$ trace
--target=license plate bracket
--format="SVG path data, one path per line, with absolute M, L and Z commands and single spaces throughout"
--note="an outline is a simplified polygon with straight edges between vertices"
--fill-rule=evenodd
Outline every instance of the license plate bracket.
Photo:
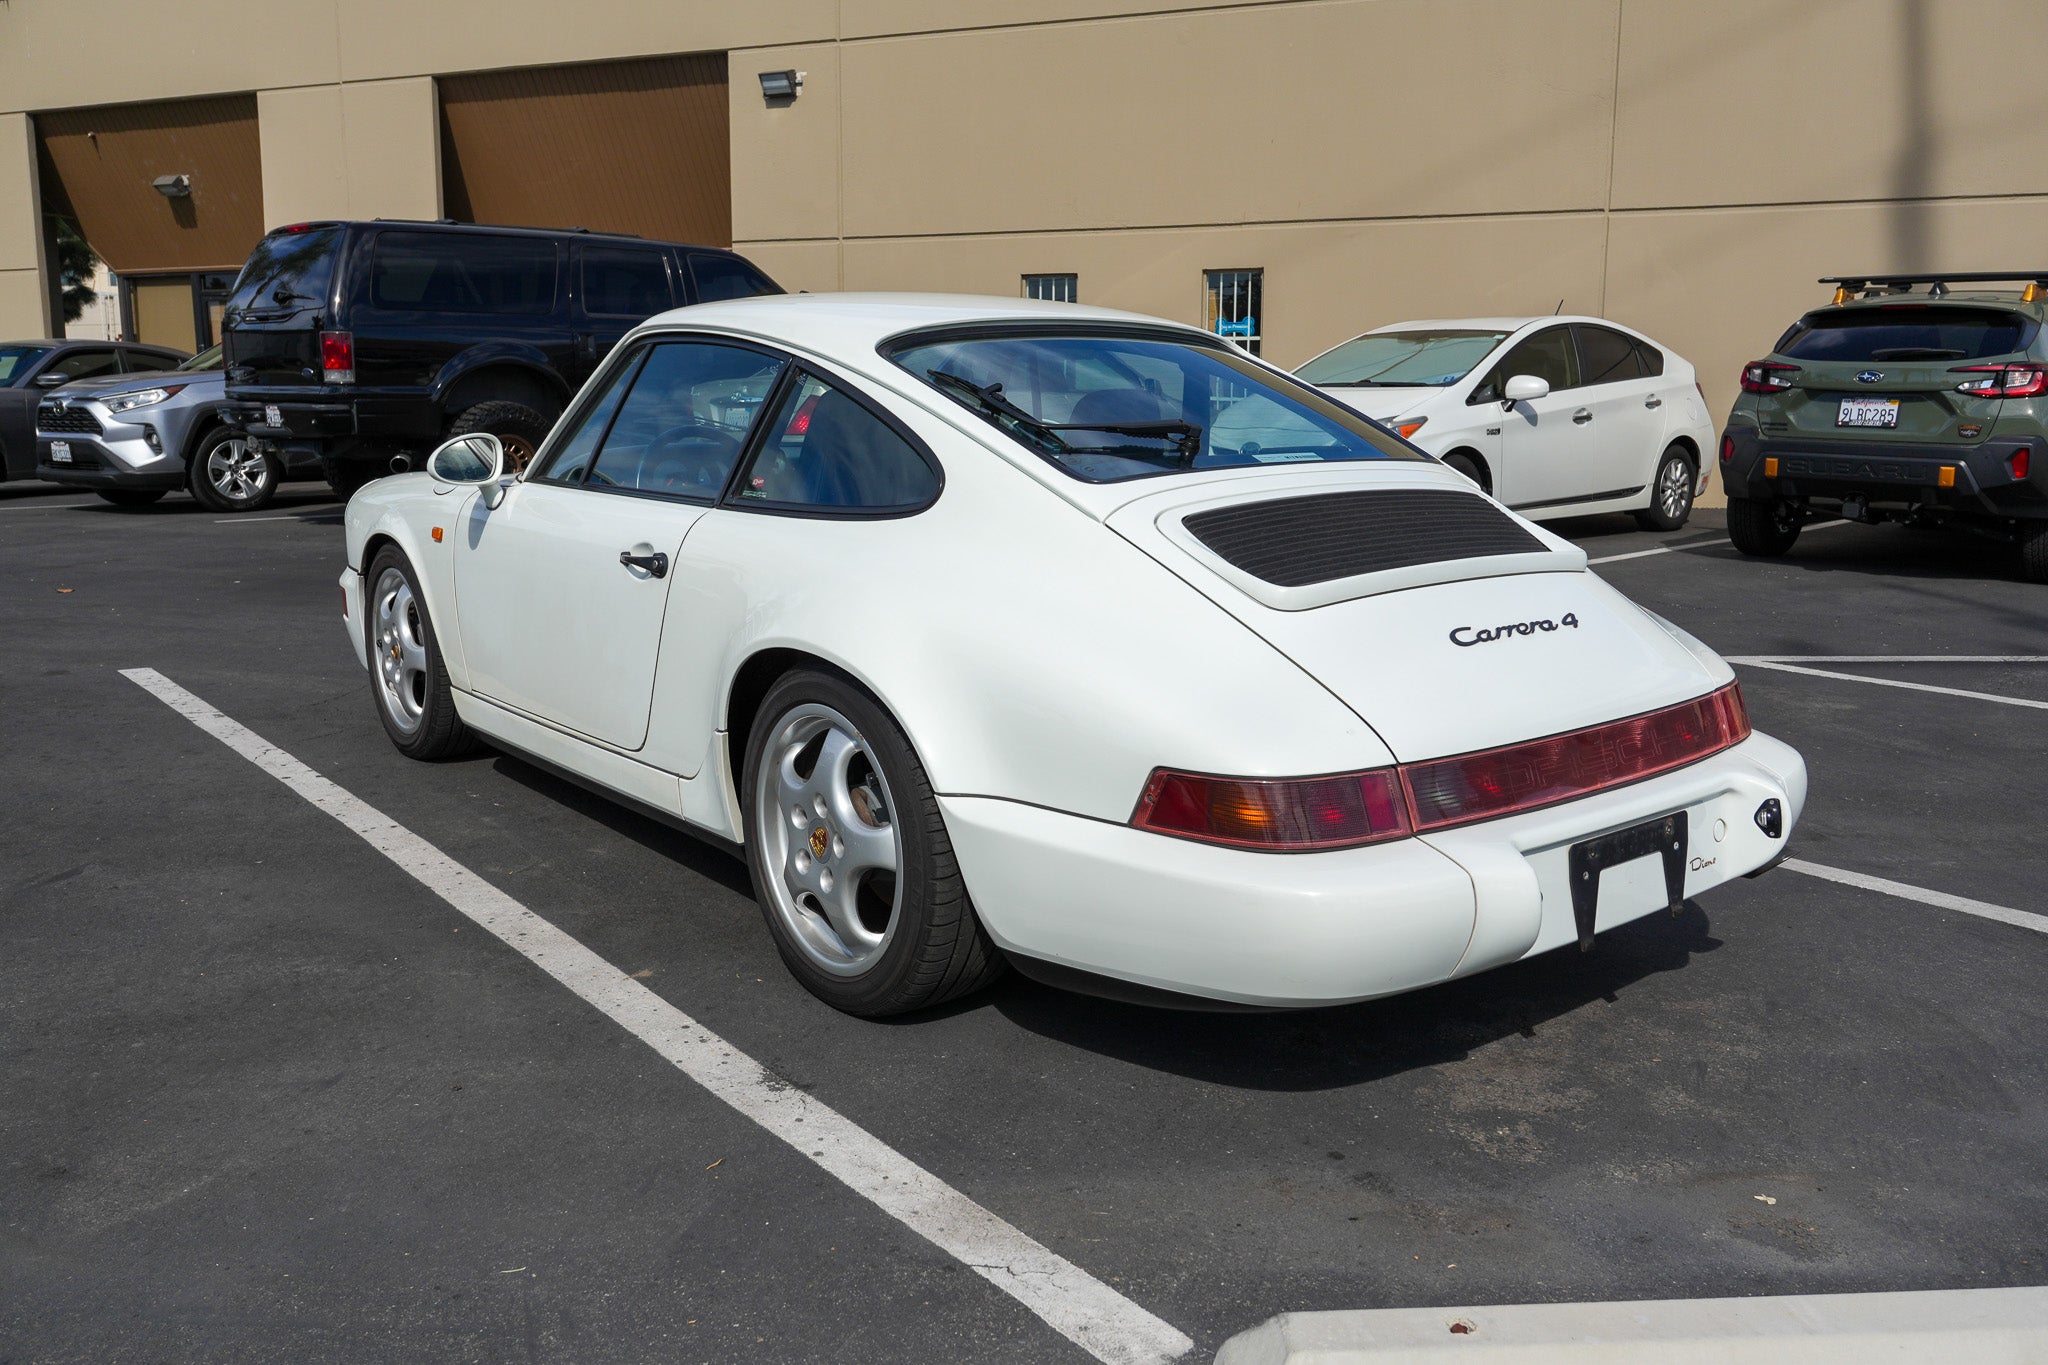
M 72 455 L 70 444 L 64 441 L 52 441 L 50 447 L 51 459 L 53 463 L 72 463 Z
M 279 405 L 270 404 L 264 406 L 265 423 L 269 426 L 275 428 L 283 427 L 283 422 Z
M 1669 907 L 1675 912 L 1682 905 L 1688 843 L 1688 815 L 1680 811 L 1570 846 L 1568 861 L 1571 894 L 1580 950 L 1589 952 L 1594 943 L 1600 876 L 1605 869 L 1654 854 L 1661 856 Z
M 1836 425 L 1840 427 L 1896 428 L 1898 424 L 1900 403 L 1899 399 L 1851 397 L 1840 399 Z

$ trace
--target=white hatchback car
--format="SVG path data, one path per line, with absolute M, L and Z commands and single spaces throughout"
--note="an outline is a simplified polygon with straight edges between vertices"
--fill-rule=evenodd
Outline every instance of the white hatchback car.
M 1591 316 L 1411 321 L 1384 327 L 1344 342 L 1301 366 L 1295 373 L 1450 464 L 1514 510 L 1534 520 L 1630 510 L 1645 529 L 1672 530 L 1683 525 L 1706 481 L 1704 453 L 1713 449 L 1714 427 L 1691 364 L 1637 332 Z

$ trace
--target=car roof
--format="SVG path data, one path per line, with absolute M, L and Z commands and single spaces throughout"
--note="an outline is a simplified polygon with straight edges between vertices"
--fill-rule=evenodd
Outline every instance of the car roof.
M 1086 305 L 993 296 L 876 292 L 763 295 L 696 305 L 655 315 L 637 329 L 649 331 L 698 326 L 729 330 L 848 358 L 873 356 L 881 343 L 909 331 L 961 325 L 1071 321 L 1078 324 L 1116 324 L 1168 329 L 1204 339 L 1211 335 L 1199 329 L 1147 315 Z
M 646 238 L 636 234 L 603 231 L 576 226 L 540 227 L 484 223 L 469 223 L 450 220 L 417 220 L 397 218 L 378 218 L 367 220 L 314 220 L 272 229 L 268 235 L 325 227 L 391 227 L 459 235 L 482 233 L 536 237 L 552 239 L 567 236 L 583 239 L 665 246 L 680 246 L 693 250 L 732 256 L 740 255 L 732 249 L 667 239 Z
M 1624 325 L 1593 315 L 1549 315 L 1424 319 L 1400 322 L 1370 329 L 1365 335 L 1396 331 L 1426 329 L 1491 331 L 1511 332 L 1540 323 L 1582 323 L 1626 329 Z
M 124 351 L 138 351 L 176 355 L 184 358 L 186 353 L 170 347 L 149 343 L 89 338 L 68 338 L 62 339 L 43 338 L 0 341 L 0 347 L 36 347 L 52 349 L 67 348 L 111 348 Z

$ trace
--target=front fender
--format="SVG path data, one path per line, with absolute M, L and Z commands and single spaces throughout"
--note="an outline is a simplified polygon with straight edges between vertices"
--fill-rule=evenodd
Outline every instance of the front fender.
M 469 678 L 461 644 L 452 555 L 459 538 L 451 535 L 437 544 L 432 529 L 458 526 L 477 490 L 438 484 L 424 474 L 406 474 L 378 480 L 358 491 L 349 501 L 344 518 L 347 565 L 361 579 L 380 545 L 393 543 L 412 564 L 452 685 L 467 691 Z M 361 595 L 368 612 L 371 584 L 363 582 Z

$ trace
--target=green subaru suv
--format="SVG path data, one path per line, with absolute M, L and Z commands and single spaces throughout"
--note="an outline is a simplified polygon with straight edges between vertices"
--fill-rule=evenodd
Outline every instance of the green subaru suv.
M 1834 301 L 1799 318 L 1765 358 L 1746 365 L 1719 451 L 1731 541 L 1746 555 L 1779 556 L 1791 549 L 1805 523 L 1828 518 L 1950 525 L 1986 533 L 2016 545 L 2024 578 L 2048 583 L 2048 298 L 2048 271 L 2023 274 L 1829 278 L 1819 282 L 1837 286 Z M 2024 289 L 1976 288 L 2024 282 Z

